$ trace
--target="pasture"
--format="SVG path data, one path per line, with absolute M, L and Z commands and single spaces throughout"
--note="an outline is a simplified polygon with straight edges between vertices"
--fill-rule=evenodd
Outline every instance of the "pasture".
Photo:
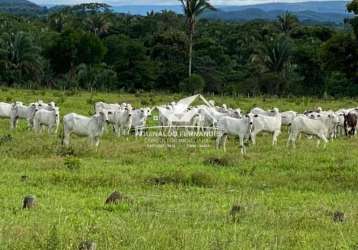
M 115 138 L 110 131 L 105 134 L 97 151 L 87 145 L 85 138 L 74 138 L 71 149 L 62 148 L 58 135 L 36 134 L 27 130 L 24 120 L 16 131 L 9 131 L 9 120 L 1 119 L 0 124 L 0 249 L 76 249 L 82 240 L 91 240 L 97 243 L 97 249 L 358 249 L 358 138 L 341 137 L 328 144 L 326 149 L 316 148 L 316 141 L 302 137 L 295 150 L 286 148 L 287 131 L 283 130 L 276 147 L 271 147 L 271 136 L 258 136 L 256 145 L 247 147 L 248 156 L 241 156 L 237 140 L 230 136 L 227 152 L 218 151 L 213 146 L 207 149 L 178 148 L 172 149 L 147 148 L 143 138 Z M 2 89 L 0 93 L 0 101 L 9 102 L 17 100 L 27 103 L 40 99 L 47 101 L 54 101 L 60 106 L 61 116 L 72 111 L 89 116 L 93 111 L 93 103 L 100 100 L 111 102 L 130 102 L 136 107 L 151 106 L 177 100 L 183 96 L 154 93 L 131 94 L 45 91 Z M 233 98 L 216 96 L 207 98 L 246 111 L 255 106 L 266 108 L 277 107 L 281 110 L 301 111 L 318 106 L 328 109 L 358 106 L 358 99 L 325 100 L 306 98 L 279 99 L 275 98 Z M 115 189 L 127 197 L 118 205 L 106 205 L 105 200 Z M 22 209 L 22 198 L 30 194 L 35 195 L 38 203 L 34 209 Z M 336 210 L 344 213 L 344 221 L 334 220 Z M 239 204 L 240 208 L 233 217 L 230 211 L 234 204 Z

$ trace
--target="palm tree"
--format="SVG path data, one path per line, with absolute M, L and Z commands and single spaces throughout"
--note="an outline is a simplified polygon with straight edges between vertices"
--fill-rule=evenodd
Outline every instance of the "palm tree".
M 105 16 L 101 14 L 94 14 L 89 16 L 85 19 L 84 23 L 88 31 L 89 31 L 95 34 L 96 35 L 100 36 L 104 34 L 108 33 L 109 28 L 110 24 L 107 20 Z
M 297 17 L 296 16 L 292 14 L 287 11 L 281 14 L 281 15 L 277 17 L 278 19 L 279 26 L 282 32 L 286 33 L 286 34 L 290 32 L 298 23 L 299 22 Z
M 187 30 L 189 38 L 189 70 L 188 68 L 189 78 L 190 78 L 192 74 L 192 55 L 193 41 L 193 37 L 195 30 L 196 25 L 198 16 L 208 9 L 211 10 L 215 10 L 215 9 L 209 2 L 209 0 L 178 0 L 181 2 L 185 16 L 186 16 Z
M 51 28 L 58 32 L 62 32 L 63 31 L 67 21 L 68 21 L 69 17 L 66 15 L 64 11 L 60 11 L 50 15 L 49 18 L 49 24 Z
M 23 79 L 24 74 L 28 76 L 32 79 L 39 80 L 42 69 L 40 51 L 39 47 L 35 46 L 31 36 L 27 33 L 23 32 L 19 32 L 15 34 L 13 33 L 5 33 L 0 37 L 1 58 L 2 64 L 4 64 L 6 70 L 13 74 L 15 79 L 21 82 Z
M 268 42 L 264 42 L 257 48 L 257 52 L 252 56 L 252 62 L 260 66 L 263 72 L 270 72 L 280 74 L 285 72 L 289 65 L 291 52 L 288 40 L 283 36 L 279 36 L 278 38 L 272 39 Z

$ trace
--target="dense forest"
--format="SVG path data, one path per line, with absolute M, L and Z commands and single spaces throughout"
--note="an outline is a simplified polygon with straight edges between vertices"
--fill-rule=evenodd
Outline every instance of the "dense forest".
M 188 78 L 188 67 L 190 35 L 188 33 L 186 16 L 167 11 L 139 16 L 112 13 L 106 4 L 83 4 L 70 7 L 59 8 L 44 15 L 29 16 L 8 14 L 0 14 L 0 85 L 13 87 L 73 89 L 137 91 L 200 92 L 233 95 L 259 95 L 298 96 L 303 95 L 326 96 L 358 96 L 358 17 L 348 20 L 343 27 L 333 27 L 301 24 L 295 16 L 289 13 L 278 16 L 276 21 L 253 21 L 242 23 L 200 19 L 193 30 L 192 75 Z M 356 0 L 347 6 L 349 13 L 358 14 L 358 1 Z

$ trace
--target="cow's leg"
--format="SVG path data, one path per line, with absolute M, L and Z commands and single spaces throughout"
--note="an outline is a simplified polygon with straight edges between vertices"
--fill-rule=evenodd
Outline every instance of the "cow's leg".
M 99 141 L 99 136 L 97 136 L 93 138 L 94 144 L 96 148 L 98 148 L 100 140 Z
M 325 135 L 323 134 L 325 133 L 319 133 L 318 135 L 319 139 L 321 139 L 324 143 L 323 149 L 324 148 L 326 148 L 326 143 L 327 145 L 328 141 Z M 316 145 L 319 146 L 319 144 Z
M 297 133 L 299 132 L 293 131 L 291 129 L 291 131 L 290 135 L 288 139 L 287 145 L 288 147 L 291 142 L 292 145 L 294 149 L 296 146 L 296 141 L 299 134 Z
M 64 135 L 63 142 L 65 146 L 69 146 L 70 142 L 70 133 L 66 131 L 64 131 Z
M 17 117 L 13 117 L 11 120 L 11 127 L 12 129 L 16 129 L 17 125 L 18 118 Z
M 227 134 L 224 134 L 222 143 L 224 152 L 226 152 L 226 144 L 228 136 Z
M 246 148 L 244 144 L 244 136 L 240 136 L 239 138 L 240 142 L 241 154 L 246 154 Z
M 272 144 L 273 146 L 277 144 L 277 138 L 280 134 L 280 132 L 281 131 L 277 130 L 273 132 L 273 137 Z
M 218 150 L 220 148 L 221 142 L 222 134 L 218 134 L 216 140 L 216 149 Z
M 252 131 L 251 134 L 251 140 L 253 145 L 257 144 L 256 143 L 256 139 L 257 131 Z

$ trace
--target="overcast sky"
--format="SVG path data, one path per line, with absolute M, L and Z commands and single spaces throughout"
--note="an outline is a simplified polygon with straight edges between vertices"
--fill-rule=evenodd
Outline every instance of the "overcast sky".
M 36 3 L 45 5 L 46 4 L 76 4 L 86 2 L 105 2 L 114 5 L 170 5 L 176 5 L 180 2 L 176 0 L 31 0 Z M 270 2 L 301 2 L 305 0 L 211 0 L 211 3 L 215 5 L 242 5 L 259 3 Z

